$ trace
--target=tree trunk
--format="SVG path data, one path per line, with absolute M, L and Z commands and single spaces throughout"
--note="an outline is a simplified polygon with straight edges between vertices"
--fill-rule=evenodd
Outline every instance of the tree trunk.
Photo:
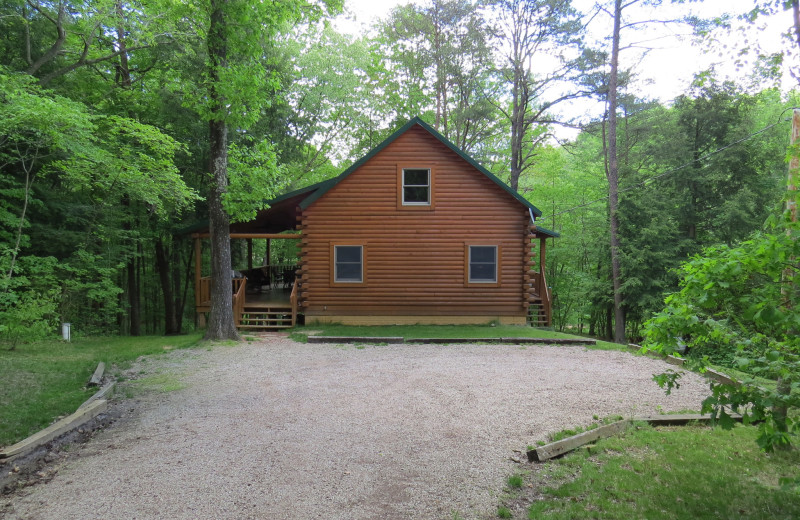
M 136 257 L 132 256 L 128 262 L 127 269 L 128 288 L 129 308 L 130 332 L 130 336 L 137 336 L 141 335 L 141 323 L 139 289 L 137 282 L 137 275 Z
M 609 107 L 608 152 L 608 169 L 611 249 L 612 276 L 614 295 L 614 342 L 625 344 L 625 319 L 622 305 L 621 282 L 620 249 L 618 210 L 619 199 L 618 194 L 619 170 L 617 143 L 617 116 L 618 63 L 619 53 L 621 17 L 621 0 L 615 0 L 614 25 L 612 41 L 611 68 L 609 82 L 608 103 Z
M 211 299 L 209 319 L 205 340 L 241 339 L 235 327 L 232 300 L 230 230 L 230 220 L 222 204 L 222 196 L 226 191 L 228 182 L 227 175 L 228 128 L 225 119 L 226 105 L 225 100 L 216 88 L 220 81 L 218 70 L 227 65 L 227 38 L 225 25 L 224 0 L 211 0 L 211 13 L 208 40 L 208 51 L 210 62 L 210 94 L 213 110 L 216 116 L 209 123 L 210 151 L 210 168 L 213 178 L 209 195 L 209 224 L 211 255 Z
M 523 143 L 525 131 L 525 118 L 527 106 L 527 94 L 524 87 L 525 77 L 524 78 L 525 71 L 521 63 L 514 63 L 512 94 L 511 131 L 510 153 L 511 151 L 510 172 L 510 186 L 513 190 L 518 191 L 519 179 L 522 173 L 523 161 Z
M 124 13 L 123 6 L 121 1 L 117 1 L 115 6 L 117 15 L 119 19 L 117 23 L 117 45 L 119 53 L 119 63 L 117 66 L 117 83 L 123 88 L 128 89 L 132 84 L 128 61 L 124 24 Z
M 165 335 L 173 335 L 181 333 L 178 327 L 175 302 L 172 280 L 170 278 L 170 268 L 162 238 L 158 237 L 155 243 L 155 248 L 156 264 L 162 291 L 164 303 L 165 331 Z

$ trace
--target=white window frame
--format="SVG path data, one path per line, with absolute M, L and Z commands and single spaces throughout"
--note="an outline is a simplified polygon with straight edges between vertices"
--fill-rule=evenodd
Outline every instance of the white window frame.
M 432 173 L 430 168 L 426 168 L 416 167 L 418 168 L 409 167 L 407 168 L 403 168 L 401 174 L 401 200 L 403 206 L 431 206 L 432 180 Z M 416 201 L 408 202 L 405 199 L 405 187 L 427 187 L 427 201 L 423 202 Z M 412 170 L 419 171 L 423 170 L 427 171 L 427 183 L 423 185 L 419 184 L 407 184 L 406 182 L 405 175 L 407 170 Z

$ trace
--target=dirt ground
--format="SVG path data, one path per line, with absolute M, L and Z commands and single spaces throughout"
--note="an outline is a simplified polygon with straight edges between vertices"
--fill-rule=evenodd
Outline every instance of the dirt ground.
M 686 375 L 679 390 L 667 397 L 651 378 L 668 367 L 663 362 L 623 352 L 588 350 L 584 348 L 499 345 L 313 345 L 296 343 L 284 337 L 271 337 L 237 346 L 179 351 L 141 361 L 130 373 L 134 379 L 120 385 L 109 423 L 65 451 L 51 450 L 30 477 L 41 482 L 0 498 L 2 517 L 26 519 L 107 518 L 417 519 L 493 519 L 507 476 L 526 469 L 525 447 L 560 429 L 589 424 L 593 416 L 632 415 L 698 408 L 709 387 L 698 375 Z

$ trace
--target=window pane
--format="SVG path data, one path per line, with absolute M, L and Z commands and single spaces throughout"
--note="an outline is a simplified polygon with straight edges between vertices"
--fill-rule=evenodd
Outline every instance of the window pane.
M 362 257 L 363 251 L 362 246 L 335 246 L 335 273 L 334 280 L 338 282 L 362 282 Z
M 361 246 L 336 246 L 336 262 L 354 262 L 361 263 Z
M 407 186 L 411 185 L 420 186 L 428 186 L 429 182 L 429 170 L 425 169 L 404 169 L 404 185 Z
M 336 268 L 336 281 L 356 281 L 360 282 L 362 280 L 361 275 L 361 263 L 337 263 Z
M 483 262 L 496 263 L 496 247 L 492 246 L 471 246 L 470 253 L 470 258 L 471 262 Z
M 424 187 L 404 187 L 404 203 L 429 203 L 428 194 L 428 186 Z
M 496 281 L 495 270 L 496 265 L 494 263 L 488 264 L 479 264 L 470 264 L 470 281 L 485 281 L 494 282 Z

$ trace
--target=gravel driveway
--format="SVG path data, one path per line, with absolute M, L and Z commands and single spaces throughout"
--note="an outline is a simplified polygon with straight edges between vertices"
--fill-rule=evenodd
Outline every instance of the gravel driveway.
M 164 386 L 179 381 L 184 388 L 167 392 L 149 390 L 122 404 L 129 413 L 78 451 L 49 483 L 28 488 L 24 495 L 12 498 L 4 513 L 11 518 L 60 519 L 71 518 L 218 519 L 436 519 L 493 517 L 506 477 L 525 468 L 509 459 L 553 431 L 591 422 L 593 415 L 640 415 L 662 410 L 697 409 L 709 386 L 691 373 L 672 396 L 665 396 L 650 377 L 668 367 L 663 362 L 622 352 L 587 350 L 582 347 L 467 345 L 434 346 L 424 345 L 369 346 L 301 344 L 276 337 L 237 346 L 174 352 L 150 362 L 146 372 L 159 374 Z

